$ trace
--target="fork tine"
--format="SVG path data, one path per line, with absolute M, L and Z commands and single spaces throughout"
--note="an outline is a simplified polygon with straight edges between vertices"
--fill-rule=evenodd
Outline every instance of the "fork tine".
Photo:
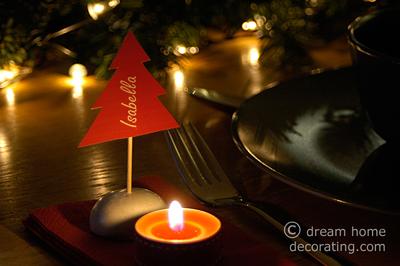
M 203 171 L 205 168 L 208 173 L 212 173 L 211 172 L 207 166 L 207 165 L 201 155 L 195 142 L 193 142 L 190 136 L 186 130 L 185 125 L 182 125 L 176 132 L 181 144 L 184 149 L 187 156 L 193 168 L 195 168 L 198 178 L 197 180 L 199 185 L 205 184 L 209 184 L 211 183 L 207 178 Z M 200 160 L 202 164 L 199 164 L 196 159 L 200 159 Z M 191 152 L 191 148 L 192 148 L 196 151 L 195 152 Z
M 191 142 L 196 148 L 197 153 L 201 158 L 202 162 L 209 170 L 211 174 L 210 176 L 215 178 L 220 182 L 231 183 L 229 179 L 226 175 L 224 171 L 218 162 L 215 156 L 207 144 L 204 139 L 193 124 L 190 123 L 182 126 L 186 131 L 189 138 Z M 201 145 L 203 153 L 199 151 L 199 149 L 195 141 L 193 136 L 198 139 L 199 143 L 199 147 Z M 205 158 L 207 158 L 208 164 L 205 159 Z M 188 133 L 191 131 L 193 133 Z
M 176 164 L 186 185 L 197 198 L 210 204 L 217 204 L 216 200 L 237 197 L 239 196 L 237 191 L 223 171 L 221 167 L 205 141 L 193 125 L 189 124 L 183 124 L 180 128 L 167 131 L 166 135 L 169 146 Z
M 211 184 L 205 177 L 202 170 L 196 162 L 195 154 L 192 153 L 190 149 L 192 148 L 186 140 L 188 137 L 183 129 L 175 129 L 167 131 L 167 138 L 170 148 L 173 152 L 174 158 L 179 170 L 180 170 L 185 182 L 190 188 L 197 189 L 202 186 Z
M 186 151 L 189 155 L 193 164 L 194 164 L 196 169 L 200 175 L 200 181 L 204 182 L 209 185 L 211 185 L 212 181 L 215 180 L 214 174 L 208 165 L 198 146 L 192 136 L 193 133 L 190 132 L 189 124 L 183 124 L 178 132 L 178 134 L 183 142 L 185 137 L 189 144 L 185 145 Z
M 220 206 L 228 204 L 234 204 L 251 209 L 262 217 L 268 222 L 281 232 L 285 233 L 283 224 L 267 213 L 249 202 L 244 201 L 241 196 L 231 183 L 227 176 L 226 176 L 218 162 L 206 143 L 197 130 L 192 124 L 182 125 L 181 129 L 177 130 L 171 130 L 167 131 L 167 139 L 174 156 L 175 161 L 178 165 L 184 180 L 187 186 L 196 197 L 201 201 L 212 206 Z M 209 161 L 216 173 L 210 175 L 210 179 L 220 177 L 220 182 L 212 182 L 208 184 L 205 182 L 201 183 L 198 179 L 196 183 L 195 175 L 201 178 L 204 178 L 200 168 L 204 169 L 208 168 L 211 173 L 213 171 L 206 165 L 198 165 L 195 158 L 199 158 L 202 164 L 206 162 L 205 158 Z M 339 266 L 343 264 L 321 252 L 309 252 L 308 253 L 324 265 L 335 265 Z M 304 239 L 298 237 L 293 240 L 304 245 L 308 244 Z M 185 158 L 189 158 L 191 170 L 185 162 Z M 195 168 L 194 176 L 191 171 Z M 182 148 L 185 152 L 181 152 L 179 148 Z M 198 144 L 196 144 L 196 139 Z
M 178 169 L 179 169 L 183 172 L 181 176 L 184 176 L 186 181 L 198 186 L 199 184 L 197 180 L 195 179 L 186 165 L 182 153 L 178 147 L 178 141 L 176 136 L 175 137 L 173 136 L 172 132 L 176 133 L 174 134 L 176 135 L 177 130 L 178 129 L 172 129 L 174 130 L 170 130 L 166 131 L 167 136 L 167 140 L 170 148 L 173 152 L 176 165 L 177 163 L 178 165 Z M 189 187 L 193 187 L 191 186 L 189 185 Z

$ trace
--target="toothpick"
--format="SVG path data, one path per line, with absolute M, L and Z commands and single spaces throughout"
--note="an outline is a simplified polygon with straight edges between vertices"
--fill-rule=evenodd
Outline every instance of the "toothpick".
M 133 143 L 133 139 L 134 138 L 130 137 L 128 139 L 128 150 L 127 167 L 127 193 L 131 193 L 132 189 L 132 157 Z

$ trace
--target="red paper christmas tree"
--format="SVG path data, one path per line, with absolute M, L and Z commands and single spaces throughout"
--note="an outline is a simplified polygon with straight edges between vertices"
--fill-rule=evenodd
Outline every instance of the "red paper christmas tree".
M 158 97 L 166 92 L 147 70 L 143 63 L 150 60 L 133 34 L 129 32 L 115 58 L 112 63 L 111 68 L 116 70 L 105 90 L 97 100 L 92 108 L 101 108 L 100 112 L 80 144 L 79 147 L 100 143 L 112 140 L 133 137 L 178 127 L 177 122 L 159 100 Z

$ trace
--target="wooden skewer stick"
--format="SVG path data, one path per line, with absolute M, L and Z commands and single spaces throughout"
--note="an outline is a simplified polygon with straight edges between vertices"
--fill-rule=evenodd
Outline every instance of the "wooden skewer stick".
M 133 139 L 134 138 L 130 137 L 128 139 L 128 150 L 127 167 L 127 193 L 131 193 L 132 189 L 132 157 L 133 143 Z

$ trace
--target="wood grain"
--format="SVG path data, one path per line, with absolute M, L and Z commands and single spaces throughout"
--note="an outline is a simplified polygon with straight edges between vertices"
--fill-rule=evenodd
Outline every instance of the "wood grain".
M 0 229 L 0 265 L 47 265 L 46 263 L 62 262 L 47 251 L 47 247 L 39 245 L 39 250 L 31 249 L 32 244 L 21 223 L 32 209 L 65 202 L 93 199 L 113 190 L 124 188 L 126 184 L 126 140 L 119 140 L 78 149 L 78 144 L 99 110 L 89 109 L 107 83 L 88 76 L 83 87 L 82 96 L 76 97 L 65 73 L 69 63 L 64 60 L 60 66 L 36 70 L 31 76 L 11 87 L 15 97 L 14 105 L 9 103 L 5 89 L 0 92 L 0 222 L 14 233 Z M 190 121 L 196 125 L 204 136 L 224 169 L 239 189 L 253 199 L 271 202 L 288 211 L 294 218 L 311 224 L 318 216 L 325 224 L 329 216 L 335 216 L 339 225 L 349 219 L 340 215 L 350 215 L 346 208 L 304 194 L 274 180 L 251 164 L 236 148 L 230 134 L 231 112 L 188 96 L 184 92 L 184 86 L 175 83 L 171 72 L 170 79 L 163 83 L 168 93 L 160 98 L 180 122 Z M 226 94 L 246 98 L 261 91 L 267 83 L 287 79 L 302 72 L 302 68 L 287 74 L 282 69 L 264 68 L 248 62 L 249 50 L 260 45 L 255 37 L 242 37 L 221 42 L 195 56 L 185 63 L 184 77 L 186 85 L 211 88 Z M 159 132 L 134 139 L 133 176 L 160 175 L 185 190 L 168 150 L 163 133 Z M 257 238 L 268 243 L 284 255 L 291 257 L 301 265 L 316 265 L 305 254 L 289 252 L 286 240 L 260 219 L 242 209 L 216 210 Z M 350 63 L 347 50 L 334 48 L 338 45 L 334 43 L 327 47 L 327 51 L 319 50 L 311 54 L 318 59 L 317 66 L 336 67 Z M 384 256 L 377 254 L 360 254 L 356 256 L 350 256 L 350 260 L 367 265 L 371 261 L 379 261 Z M 355 211 L 356 215 L 369 219 L 372 215 Z M 390 265 L 392 252 L 383 254 L 388 258 L 386 265 Z M 374 216 L 377 222 L 389 219 Z M 324 62 L 324 52 L 330 54 Z M 20 249 L 25 250 L 21 258 Z M 328 207 L 336 213 L 328 212 Z M 343 47 L 343 41 L 338 46 Z
M 50 265 L 60 265 L 60 263 L 56 260 L 48 255 L 45 250 L 30 245 L 25 241 L 12 232 L 0 225 L 0 259 L 1 265 L 19 266 L 22 265 L 41 265 L 45 266 Z

